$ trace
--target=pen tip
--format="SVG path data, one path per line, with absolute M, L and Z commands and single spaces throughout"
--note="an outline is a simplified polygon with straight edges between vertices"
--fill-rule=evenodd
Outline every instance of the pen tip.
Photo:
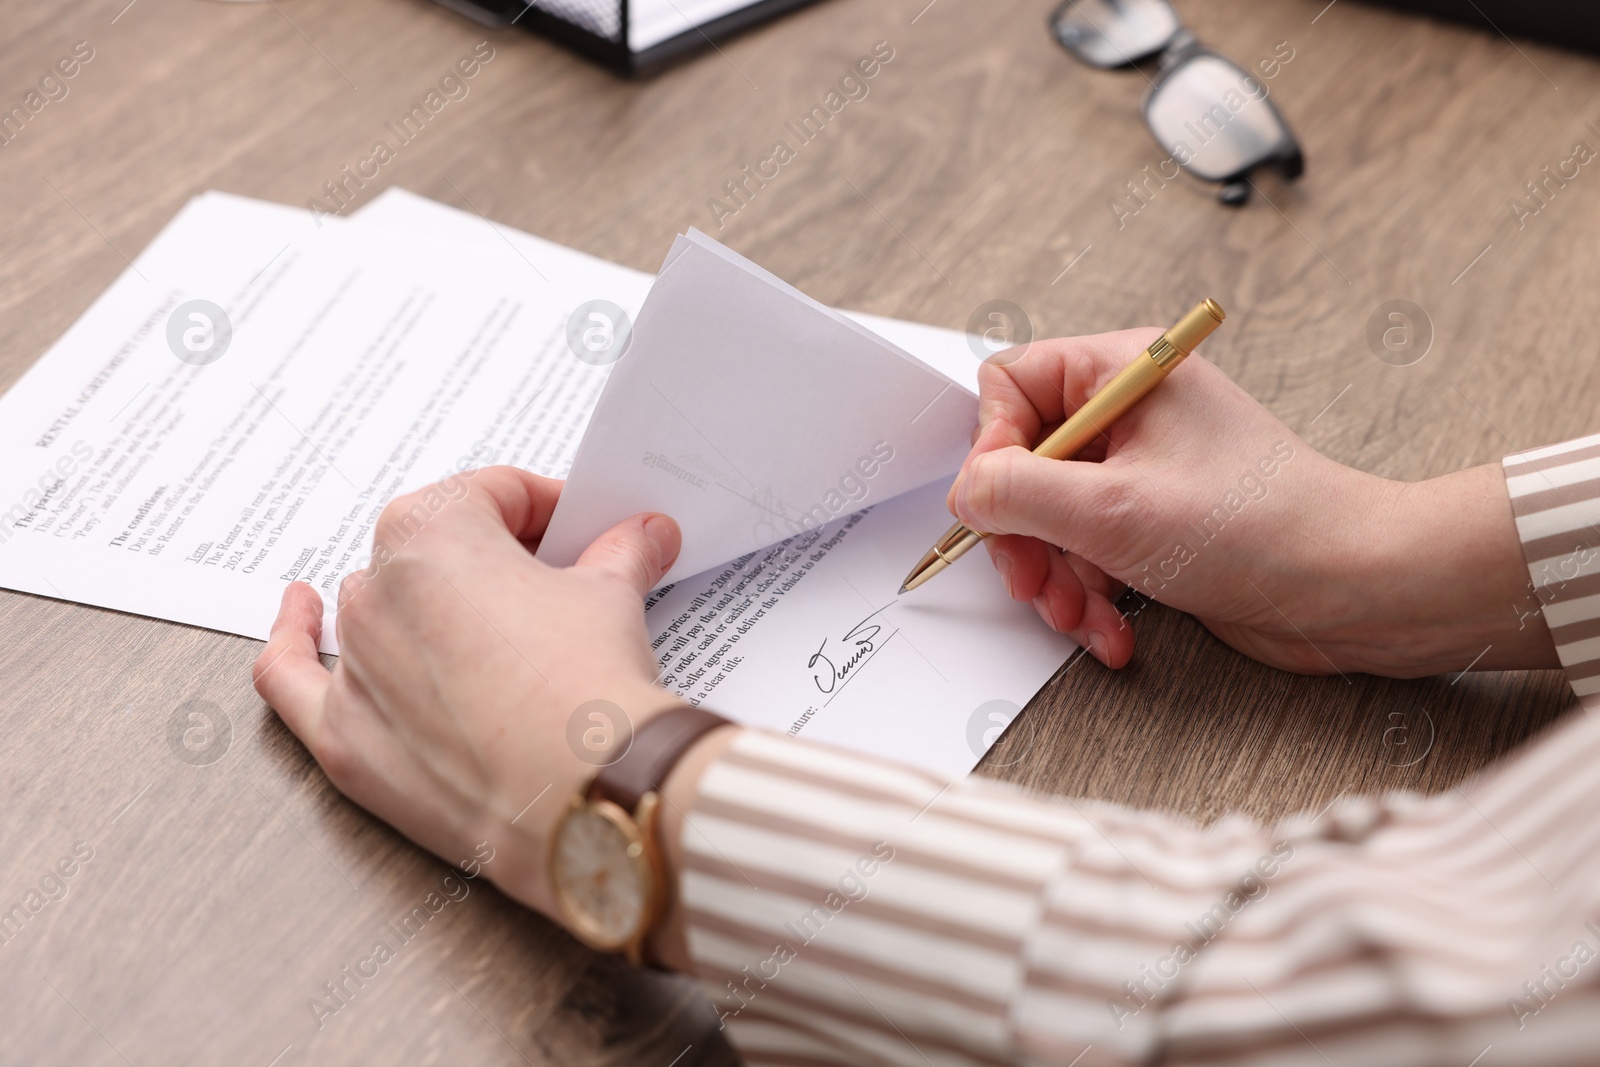
M 897 596 L 905 594 L 908 590 L 907 584 L 902 584 L 899 588 L 897 592 Z

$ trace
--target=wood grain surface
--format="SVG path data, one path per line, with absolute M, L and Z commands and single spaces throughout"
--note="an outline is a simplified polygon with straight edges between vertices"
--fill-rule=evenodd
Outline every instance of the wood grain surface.
M 0 385 L 9 385 L 69 326 L 192 194 L 211 188 L 304 205 L 480 40 L 493 43 L 493 63 L 353 201 L 395 184 L 636 268 L 654 269 L 674 233 L 697 225 L 826 302 L 960 328 L 986 300 L 1016 302 L 1044 336 L 1164 323 L 1207 294 L 1232 313 L 1206 353 L 1317 449 L 1384 476 L 1418 479 L 1594 429 L 1594 329 L 1600 169 L 1590 163 L 1520 218 L 1507 202 L 1583 143 L 1600 148 L 1600 63 L 1525 42 L 1326 0 L 1221 0 L 1180 3 L 1201 39 L 1248 64 L 1287 41 L 1294 54 L 1269 85 L 1305 145 L 1309 172 L 1295 185 L 1266 178 L 1246 208 L 1230 211 L 1181 181 L 1111 204 L 1160 154 L 1138 118 L 1143 76 L 1075 66 L 1044 30 L 1050 0 L 826 0 L 643 82 L 623 81 L 522 32 L 487 31 L 422 0 L 219 2 L 189 0 L 8 0 L 0 52 L 0 110 L 9 110 L 80 40 L 95 57 L 1 149 Z M 248 685 L 257 642 L 40 598 L 0 592 L 0 906 L 20 902 L 77 849 L 93 856 L 0 952 L 0 1062 L 7 1064 L 726 1064 L 734 1060 L 692 987 L 591 953 L 475 881 L 319 1027 L 306 1002 L 440 884 L 448 869 L 340 798 Z M 1132 617 L 1142 650 L 1125 672 L 1074 660 L 1033 703 L 981 771 L 1043 789 L 1213 817 L 1231 809 L 1268 817 L 1365 790 L 1447 788 L 1551 724 L 1569 703 L 1557 674 L 1462 675 L 1407 682 L 1278 674 L 1230 652 L 1188 617 L 1151 605 Z M 722 224 L 707 204 L 881 40 L 895 56 L 819 137 Z M 1416 303 L 1430 322 L 1427 354 L 1405 367 L 1377 359 L 1366 338 L 1374 311 L 1396 298 Z M 206 766 L 175 759 L 167 723 L 186 701 L 206 701 L 231 721 L 232 735 Z

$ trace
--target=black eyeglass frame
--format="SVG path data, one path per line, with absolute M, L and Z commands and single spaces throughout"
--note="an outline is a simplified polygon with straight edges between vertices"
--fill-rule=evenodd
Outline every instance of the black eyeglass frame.
M 1074 59 L 1096 69 L 1109 70 L 1132 68 L 1158 55 L 1159 67 L 1141 101 L 1140 114 L 1161 150 L 1172 151 L 1156 135 L 1150 116 L 1151 106 L 1165 84 L 1187 64 L 1198 58 L 1207 57 L 1226 64 L 1251 84 L 1261 86 L 1260 80 L 1230 57 L 1198 41 L 1183 23 L 1170 3 L 1165 4 L 1174 13 L 1175 27 L 1173 33 L 1161 42 L 1116 64 L 1104 64 L 1095 61 L 1061 36 L 1062 14 L 1077 7 L 1077 0 L 1063 0 L 1047 19 L 1052 36 Z M 1173 157 L 1173 162 L 1188 176 L 1215 188 L 1218 199 L 1229 206 L 1240 206 L 1248 200 L 1252 186 L 1250 175 L 1265 167 L 1274 167 L 1288 180 L 1297 179 L 1304 174 L 1304 153 L 1292 129 L 1267 92 L 1263 91 L 1256 101 L 1268 109 L 1282 134 L 1277 147 L 1230 174 L 1214 178 L 1198 174 Z

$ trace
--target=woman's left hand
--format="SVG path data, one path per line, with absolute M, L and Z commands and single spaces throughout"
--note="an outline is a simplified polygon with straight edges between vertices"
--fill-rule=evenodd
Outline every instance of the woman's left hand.
M 508 466 L 467 473 L 389 503 L 375 528 L 373 564 L 344 580 L 337 619 L 340 657 L 330 673 L 317 657 L 323 607 L 316 591 L 304 583 L 291 584 L 254 672 L 255 686 L 344 794 L 451 864 L 472 858 L 485 840 L 495 851 L 484 873 L 507 894 L 555 918 L 557 910 L 544 868 L 550 836 L 565 804 L 594 770 L 568 741 L 568 722 L 576 709 L 594 700 L 608 701 L 625 720 L 611 725 L 622 731 L 673 705 L 673 699 L 654 684 L 655 668 L 643 620 L 643 598 L 677 557 L 681 533 L 665 515 L 635 515 L 596 539 L 573 567 L 555 569 L 531 554 L 555 506 L 561 484 Z

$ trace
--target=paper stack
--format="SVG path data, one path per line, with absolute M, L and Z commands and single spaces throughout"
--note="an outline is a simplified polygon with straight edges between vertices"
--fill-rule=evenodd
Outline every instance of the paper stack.
M 345 221 L 217 193 L 196 197 L 0 402 L 0 583 L 10 588 L 264 638 L 286 581 L 311 581 L 330 607 L 325 650 L 333 652 L 331 611 L 340 579 L 369 563 L 371 526 L 389 498 L 482 463 L 511 463 L 570 481 L 539 555 L 562 565 L 611 522 L 644 508 L 674 514 L 685 530 L 684 556 L 646 610 L 665 687 L 745 722 L 962 774 L 1073 649 L 1007 596 L 979 558 L 904 599 L 893 595 L 905 570 L 949 521 L 942 497 L 974 425 L 976 358 L 964 334 L 824 308 L 702 234 L 676 242 L 658 280 L 395 189 Z

